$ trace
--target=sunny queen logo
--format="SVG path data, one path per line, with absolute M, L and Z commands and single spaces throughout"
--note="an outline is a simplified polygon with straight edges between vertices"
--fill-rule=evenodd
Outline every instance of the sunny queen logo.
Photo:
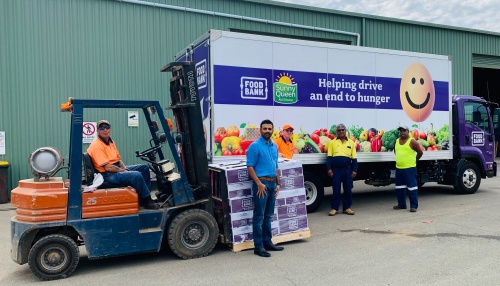
M 285 104 L 295 104 L 298 100 L 298 89 L 297 85 L 294 81 L 294 78 L 288 73 L 280 73 L 277 77 L 276 81 L 273 85 L 274 101 L 278 103 Z

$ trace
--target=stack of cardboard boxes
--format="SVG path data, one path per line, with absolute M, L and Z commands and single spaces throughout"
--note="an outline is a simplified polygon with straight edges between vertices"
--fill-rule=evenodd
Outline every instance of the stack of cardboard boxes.
M 302 165 L 300 161 L 292 160 L 279 160 L 281 190 L 276 200 L 275 210 L 272 219 L 272 229 L 273 237 L 308 229 L 308 225 L 306 205 L 306 200 Z M 230 225 L 233 245 L 240 244 L 252 240 L 252 218 L 253 214 L 252 181 L 248 174 L 246 165 L 244 161 L 232 162 L 213 164 L 209 167 L 221 170 L 225 175 L 227 186 L 227 196 L 221 196 L 228 199 L 226 202 L 229 208 Z

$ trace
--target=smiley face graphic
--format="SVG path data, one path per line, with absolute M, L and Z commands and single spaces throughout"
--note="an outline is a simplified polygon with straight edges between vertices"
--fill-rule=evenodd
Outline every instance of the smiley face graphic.
M 420 63 L 416 62 L 409 65 L 405 71 L 402 78 L 400 88 L 400 98 L 403 109 L 410 119 L 416 122 L 421 122 L 427 119 L 430 115 L 433 109 L 435 101 L 435 90 L 433 81 L 429 72 L 425 66 Z

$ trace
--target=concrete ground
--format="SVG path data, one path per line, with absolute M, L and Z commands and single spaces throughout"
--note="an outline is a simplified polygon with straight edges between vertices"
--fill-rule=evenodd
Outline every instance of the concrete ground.
M 181 260 L 167 250 L 158 253 L 89 261 L 83 250 L 79 266 L 70 278 L 44 283 L 44 285 L 244 285 L 478 285 L 498 285 L 500 276 L 500 178 L 484 179 L 476 195 L 456 195 L 451 187 L 434 184 L 426 184 L 419 193 L 419 212 L 411 213 L 407 210 L 392 210 L 397 201 L 392 187 L 374 188 L 356 181 L 353 208 L 356 212 L 355 216 L 341 215 L 328 217 L 330 191 L 319 210 L 308 216 L 312 236 L 309 240 L 284 243 L 285 251 L 273 253 L 271 258 L 261 258 L 248 251 L 233 253 L 224 246 L 219 244 L 209 257 L 192 260 Z M 15 213 L 9 204 L 0 205 L 0 270 L 0 285 L 30 285 L 41 282 L 30 272 L 28 265 L 17 265 L 10 258 L 10 219 Z

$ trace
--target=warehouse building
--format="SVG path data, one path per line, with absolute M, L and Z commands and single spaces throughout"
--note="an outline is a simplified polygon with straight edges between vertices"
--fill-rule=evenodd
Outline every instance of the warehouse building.
M 186 48 L 199 36 L 213 29 L 371 47 L 445 55 L 452 59 L 452 93 L 457 94 L 473 94 L 500 103 L 500 34 L 490 32 L 302 6 L 270 1 L 252 0 L 151 0 L 145 1 L 123 0 L 5 0 L 0 2 L 0 63 L 0 132 L 5 132 L 3 154 L 0 154 L 0 161 L 8 161 L 8 191 L 15 187 L 19 179 L 32 177 L 26 160 L 32 151 L 42 146 L 51 146 L 60 150 L 67 163 L 69 143 L 70 116 L 59 111 L 61 103 L 66 102 L 68 97 L 87 99 L 134 99 L 157 100 L 165 107 L 168 103 L 168 75 L 160 73 L 160 68 L 173 60 L 176 53 Z M 127 110 L 103 111 L 96 110 L 86 116 L 86 120 L 96 122 L 104 117 L 113 123 L 113 138 L 117 143 L 126 164 L 138 163 L 134 151 L 149 148 L 149 136 L 147 130 L 127 125 Z M 66 173 L 63 169 L 56 175 L 66 177 Z

